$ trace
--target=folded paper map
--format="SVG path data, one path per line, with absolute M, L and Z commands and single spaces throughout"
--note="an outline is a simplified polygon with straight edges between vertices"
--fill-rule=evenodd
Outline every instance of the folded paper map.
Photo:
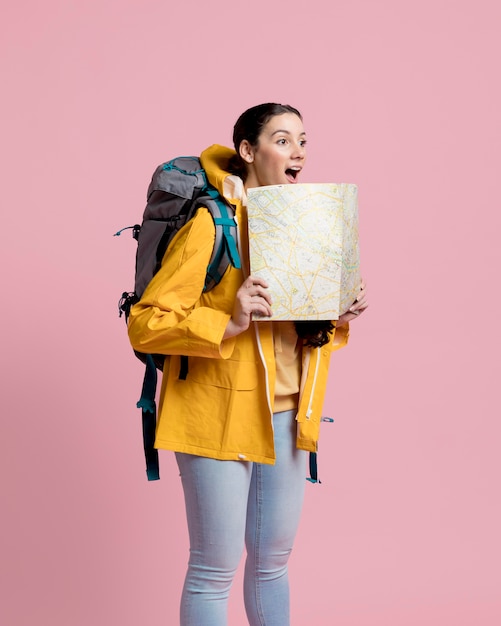
M 335 320 L 351 306 L 360 291 L 357 187 L 353 184 L 306 184 L 277 185 L 247 189 L 250 257 L 251 273 L 262 277 L 268 282 L 272 300 L 273 317 L 254 319 L 291 320 Z

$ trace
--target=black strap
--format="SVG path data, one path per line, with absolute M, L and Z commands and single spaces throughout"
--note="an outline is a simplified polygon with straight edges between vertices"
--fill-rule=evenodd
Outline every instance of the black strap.
M 309 457 L 309 465 L 310 477 L 306 477 L 309 482 L 321 484 L 321 482 L 318 478 L 317 456 L 317 452 L 310 452 Z
M 188 372 L 188 357 L 184 355 L 181 355 L 180 359 L 180 363 L 179 380 L 186 380 Z
M 159 466 L 158 450 L 154 448 L 156 425 L 156 404 L 155 399 L 157 383 L 157 370 L 152 355 L 146 355 L 146 365 L 141 397 L 137 403 L 137 407 L 142 409 L 142 417 L 143 443 L 145 456 L 147 479 L 151 481 L 160 479 Z

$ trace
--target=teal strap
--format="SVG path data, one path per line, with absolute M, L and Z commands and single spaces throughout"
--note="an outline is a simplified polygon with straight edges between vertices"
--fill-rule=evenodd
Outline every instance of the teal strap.
M 233 217 L 229 217 L 227 207 L 218 194 L 217 197 L 214 198 L 221 212 L 221 218 L 216 218 L 215 221 L 216 225 L 221 224 L 223 228 L 223 235 L 227 252 L 233 266 L 237 269 L 241 269 L 241 263 L 236 241 L 237 231 L 237 226 Z
M 220 225 L 224 227 L 227 226 L 231 227 L 235 225 L 234 219 L 229 217 L 222 217 L 220 218 L 214 218 L 214 222 L 216 225 Z
M 231 232 L 231 228 L 236 228 L 235 222 L 233 218 L 225 217 L 220 218 L 215 218 L 215 224 L 223 226 L 223 234 L 225 249 L 230 259 L 233 266 L 237 269 L 241 269 L 241 263 L 236 241 L 234 236 Z
M 215 188 L 208 186 L 205 192 L 212 202 L 207 201 L 206 205 L 210 212 L 213 218 L 216 231 L 215 242 L 212 256 L 208 266 L 206 279 L 204 287 L 204 291 L 208 291 L 219 283 L 229 264 L 238 269 L 242 268 L 237 243 L 237 225 L 233 215 L 232 210 L 223 199 Z

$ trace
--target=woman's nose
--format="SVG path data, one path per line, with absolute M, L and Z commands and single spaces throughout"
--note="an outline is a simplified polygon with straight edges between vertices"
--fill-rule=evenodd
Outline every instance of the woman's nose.
M 301 144 L 296 144 L 293 146 L 293 150 L 292 157 L 295 158 L 299 158 L 303 159 L 305 156 L 305 146 Z

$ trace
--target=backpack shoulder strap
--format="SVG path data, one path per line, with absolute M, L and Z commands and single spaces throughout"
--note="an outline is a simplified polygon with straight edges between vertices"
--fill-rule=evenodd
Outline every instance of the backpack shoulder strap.
M 233 207 L 226 202 L 214 188 L 208 187 L 206 191 L 207 196 L 199 199 L 198 206 L 205 206 L 209 211 L 213 219 L 215 226 L 215 241 L 213 251 L 208 265 L 204 291 L 209 291 L 220 281 L 229 264 L 238 269 L 242 268 L 237 243 L 237 224 L 235 218 L 235 213 Z

